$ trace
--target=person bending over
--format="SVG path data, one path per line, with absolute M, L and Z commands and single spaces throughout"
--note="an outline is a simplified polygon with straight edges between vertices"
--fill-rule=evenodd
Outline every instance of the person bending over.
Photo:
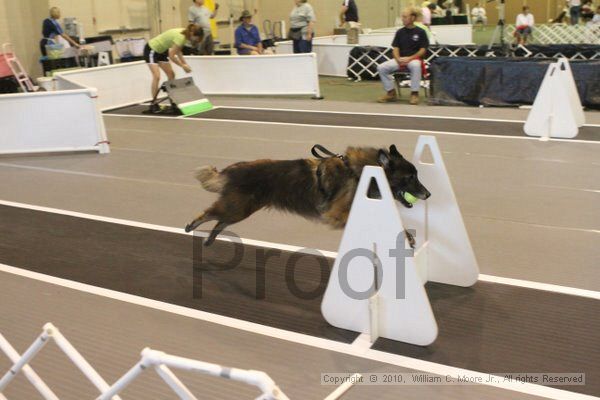
M 153 99 L 157 94 L 159 89 L 160 73 L 161 68 L 165 72 L 168 80 L 172 80 L 176 77 L 170 62 L 171 60 L 180 67 L 187 73 L 191 72 L 191 69 L 183 57 L 182 49 L 187 40 L 194 45 L 196 45 L 203 40 L 204 34 L 203 28 L 195 24 L 189 24 L 186 29 L 178 28 L 170 29 L 151 39 L 146 45 L 144 51 L 144 58 L 150 69 L 152 76 L 151 92 Z M 157 103 L 153 102 L 150 107 L 150 112 L 159 112 L 160 109 Z
M 408 8 L 403 11 L 401 16 L 404 27 L 398 30 L 395 35 L 392 45 L 394 58 L 379 65 L 378 69 L 384 89 L 387 93 L 378 100 L 383 103 L 397 101 L 397 94 L 394 85 L 394 81 L 391 75 L 396 72 L 407 69 L 410 73 L 411 79 L 411 91 L 410 104 L 416 105 L 419 101 L 419 91 L 422 75 L 422 60 L 429 45 L 427 33 L 421 28 L 414 25 L 418 15 L 418 11 L 412 8 Z

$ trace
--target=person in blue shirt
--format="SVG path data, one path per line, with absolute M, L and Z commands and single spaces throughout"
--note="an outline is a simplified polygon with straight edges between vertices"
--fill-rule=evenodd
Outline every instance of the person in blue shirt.
M 235 30 L 235 46 L 237 49 L 239 55 L 260 55 L 264 53 L 264 49 L 261 41 L 259 32 L 257 27 L 252 24 L 252 16 L 250 12 L 246 10 L 244 10 L 239 20 L 243 23 Z
M 42 39 L 40 42 L 40 49 L 43 56 L 47 56 L 45 46 L 48 44 L 57 44 L 64 40 L 70 45 L 78 48 L 79 44 L 73 40 L 70 36 L 65 33 L 60 25 L 59 20 L 61 16 L 60 9 L 57 7 L 52 7 L 49 12 L 50 17 L 43 21 L 42 34 Z

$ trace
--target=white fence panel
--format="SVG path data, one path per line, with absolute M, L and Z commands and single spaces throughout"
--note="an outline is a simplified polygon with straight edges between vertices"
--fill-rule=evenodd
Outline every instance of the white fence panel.
M 0 119 L 2 123 L 2 128 L 0 132 L 0 154 L 10 154 L 67 151 L 97 151 L 104 153 L 109 151 L 104 125 L 98 110 L 96 102 L 96 91 L 88 89 L 78 89 L 76 90 L 0 95 Z
M 204 94 L 231 95 L 305 95 L 320 96 L 316 58 L 315 54 L 292 54 L 261 56 L 198 56 L 186 58 L 192 70 L 192 76 L 196 84 Z
M 151 75 L 148 68 L 142 60 L 141 62 L 126 63 L 100 67 L 69 71 L 57 74 L 57 83 L 59 89 L 66 88 L 63 78 L 76 84 L 89 88 L 96 88 L 98 91 L 98 101 L 100 109 L 103 110 L 145 101 L 151 99 Z

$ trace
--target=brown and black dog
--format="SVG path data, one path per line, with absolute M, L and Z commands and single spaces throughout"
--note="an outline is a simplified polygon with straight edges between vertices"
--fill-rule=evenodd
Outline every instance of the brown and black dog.
M 346 223 L 362 170 L 366 165 L 380 166 L 384 169 L 394 197 L 406 207 L 413 207 L 404 198 L 404 193 L 409 193 L 419 199 L 427 199 L 431 193 L 418 181 L 417 171 L 413 164 L 403 158 L 393 144 L 389 150 L 359 147 L 349 147 L 344 154 L 331 157 L 291 160 L 262 160 L 235 163 L 219 172 L 215 167 L 207 166 L 197 169 L 195 176 L 206 190 L 220 194 L 219 199 L 184 228 L 188 232 L 195 230 L 204 222 L 216 220 L 216 224 L 205 243 L 210 246 L 220 232 L 228 226 L 243 220 L 262 208 L 269 207 L 301 215 L 306 218 L 323 222 L 337 229 L 343 228 Z M 378 188 L 374 185 L 369 191 L 369 197 L 378 197 Z

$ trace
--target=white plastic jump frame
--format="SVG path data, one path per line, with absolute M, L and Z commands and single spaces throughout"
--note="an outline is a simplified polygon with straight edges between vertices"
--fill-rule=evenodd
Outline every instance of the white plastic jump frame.
M 198 400 L 187 388 L 171 371 L 168 367 L 194 372 L 198 372 L 209 375 L 237 381 L 256 386 L 263 393 L 255 400 L 290 400 L 287 396 L 282 392 L 271 378 L 264 372 L 252 370 L 244 370 L 233 368 L 228 368 L 218 365 L 170 355 L 147 348 L 141 352 L 142 359 L 115 383 L 112 387 L 96 399 L 99 400 L 108 400 L 121 391 L 147 369 L 154 368 L 158 374 L 181 399 L 188 400 Z
M 369 339 L 372 344 L 380 337 L 423 346 L 433 343 L 439 331 L 424 286 L 427 281 L 431 281 L 466 287 L 471 286 L 478 280 L 479 269 L 468 236 L 435 136 L 420 136 L 412 160 L 418 171 L 419 179 L 432 194 L 428 201 L 419 201 L 410 209 L 398 205 L 393 196 L 383 169 L 379 167 L 365 167 L 362 174 L 322 304 L 322 315 L 331 325 L 369 335 Z M 369 199 L 367 192 L 372 179 L 377 182 L 382 199 Z M 411 230 L 416 240 L 416 250 L 411 250 L 404 233 L 405 229 Z M 421 160 L 427 146 L 431 152 L 433 163 L 427 163 Z
M 54 325 L 48 323 L 43 327 L 43 331 L 22 356 L 15 361 L 18 355 L 9 343 L 2 337 L 0 341 L 0 347 L 11 359 L 14 363 L 7 373 L 0 380 L 0 393 L 2 393 L 6 387 L 17 375 L 22 370 L 27 378 L 46 400 L 51 399 L 59 399 L 51 391 L 27 364 L 44 348 L 47 343 L 52 339 L 56 344 L 75 365 L 92 383 L 101 393 L 106 392 L 110 387 L 106 382 L 71 344 L 60 332 Z M 122 400 L 117 396 L 113 396 L 112 400 Z
M 262 393 L 256 400 L 290 400 L 269 376 L 265 372 L 253 370 L 242 370 L 175 356 L 147 348 L 142 351 L 140 361 L 110 387 L 102 378 L 60 332 L 53 324 L 48 323 L 43 327 L 43 331 L 21 357 L 8 341 L 0 333 L 0 348 L 9 358 L 13 365 L 0 380 L 0 400 L 8 400 L 2 393 L 21 370 L 29 381 L 45 400 L 60 400 L 28 364 L 43 348 L 52 339 L 74 364 L 94 385 L 101 393 L 97 400 L 121 400 L 118 394 L 147 369 L 153 368 L 157 373 L 181 400 L 198 400 L 176 376 L 169 367 L 224 378 L 241 382 L 257 387 Z M 323 400 L 338 400 L 359 381 L 360 374 L 354 374 L 352 378 L 341 385 Z
M 585 117 L 568 58 L 560 58 L 557 62 L 549 65 L 531 110 L 524 125 L 524 132 L 530 136 L 539 136 L 541 141 L 546 141 L 552 138 L 573 138 L 577 136 L 579 127 L 585 125 Z

